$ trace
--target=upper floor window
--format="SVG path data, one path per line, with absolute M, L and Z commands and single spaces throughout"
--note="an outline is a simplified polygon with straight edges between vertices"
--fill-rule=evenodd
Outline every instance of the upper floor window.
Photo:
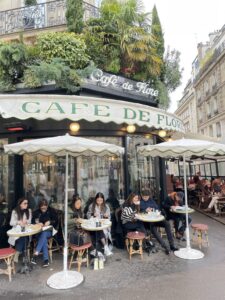
M 218 104 L 217 97 L 214 97 L 213 102 L 213 110 L 214 114 L 218 113 Z
M 209 127 L 209 136 L 213 137 L 213 126 L 211 124 Z
M 221 124 L 222 123 L 218 122 L 216 124 L 216 131 L 217 137 L 221 137 L 222 133 L 221 132 Z
M 207 95 L 209 91 L 209 85 L 207 80 L 204 85 L 205 94 Z

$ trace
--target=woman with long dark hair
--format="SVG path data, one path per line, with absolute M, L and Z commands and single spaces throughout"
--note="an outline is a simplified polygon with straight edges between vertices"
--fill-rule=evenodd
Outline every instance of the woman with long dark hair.
M 32 214 L 31 209 L 28 208 L 28 200 L 24 197 L 23 197 L 19 199 L 16 207 L 12 212 L 10 221 L 10 225 L 14 227 L 18 226 L 18 224 L 22 228 L 31 223 Z M 13 237 L 9 237 L 8 243 L 9 242 L 13 247 L 14 245 L 17 252 L 16 253 L 14 259 L 15 262 L 18 262 L 18 258 L 20 253 L 23 253 L 25 249 L 25 245 L 27 237 L 23 237 L 17 238 Z
M 108 205 L 106 203 L 103 193 L 99 192 L 100 193 L 97 193 L 93 202 L 89 207 L 87 214 L 87 218 L 95 217 L 99 219 L 104 219 L 102 218 L 110 219 L 110 209 Z M 110 230 L 107 229 L 103 231 L 97 231 L 97 240 L 100 240 L 102 244 L 104 247 L 104 254 L 107 256 L 112 255 L 112 253 L 109 248 L 108 245 L 108 238 L 110 241 L 111 237 Z
M 138 231 L 142 232 L 146 234 L 146 231 L 143 222 L 139 220 L 136 218 L 136 214 L 140 212 L 140 200 L 138 194 L 132 192 L 128 197 L 126 201 L 125 201 L 123 205 L 121 217 L 122 223 L 123 226 L 126 231 L 127 232 L 134 231 Z
M 49 265 L 48 243 L 48 239 L 53 235 L 53 229 L 57 228 L 58 224 L 58 217 L 56 211 L 48 205 L 48 201 L 45 199 L 43 199 L 39 201 L 39 207 L 33 214 L 32 223 L 35 224 L 39 224 L 42 228 L 42 232 L 40 233 L 36 236 L 37 242 L 36 249 L 35 249 L 33 257 L 31 261 L 34 264 L 36 264 L 36 260 L 38 255 L 42 252 L 43 252 L 43 267 L 48 267 Z

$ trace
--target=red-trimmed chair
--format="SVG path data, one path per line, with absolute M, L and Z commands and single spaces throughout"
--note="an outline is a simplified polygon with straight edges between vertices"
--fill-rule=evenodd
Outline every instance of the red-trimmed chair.
M 142 232 L 134 231 L 136 232 L 128 232 L 126 238 L 125 242 L 126 244 L 127 250 L 129 254 L 129 258 L 131 261 L 131 256 L 134 254 L 139 254 L 141 255 L 141 259 L 143 259 L 143 241 L 145 238 L 145 234 Z M 133 247 L 133 245 L 135 241 L 137 241 L 139 247 L 136 251 Z
M 15 273 L 15 267 L 13 259 L 16 252 L 16 250 L 12 248 L 2 248 L 4 249 L 0 249 L 0 259 L 5 261 L 5 262 L 7 265 L 7 269 L 0 269 L 0 274 L 5 274 L 9 276 L 9 280 L 11 283 L 11 277 L 12 271 L 14 275 Z
M 70 270 L 73 263 L 77 263 L 78 267 L 78 272 L 80 272 L 82 261 L 83 257 L 86 251 L 86 260 L 87 266 L 88 268 L 89 264 L 88 250 L 92 245 L 91 241 L 90 243 L 87 243 L 81 246 L 78 246 L 70 244 L 70 249 L 72 252 L 70 261 L 69 266 L 69 268 Z M 74 261 L 74 255 L 77 251 L 77 260 Z
M 197 242 L 198 245 L 201 250 L 202 245 L 203 247 L 205 243 L 206 246 L 209 246 L 208 235 L 208 226 L 204 224 L 192 224 L 191 227 L 193 230 L 193 239 L 192 237 L 193 242 Z

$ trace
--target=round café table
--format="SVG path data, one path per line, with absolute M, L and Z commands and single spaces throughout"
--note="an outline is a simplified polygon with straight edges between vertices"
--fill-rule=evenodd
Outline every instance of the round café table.
M 42 231 L 42 227 L 38 224 L 33 225 L 31 224 L 26 226 L 25 227 L 25 231 L 21 231 L 21 229 L 19 229 L 19 230 L 15 227 L 7 231 L 7 235 L 13 237 L 21 238 L 22 237 L 29 237 L 38 233 Z M 23 274 L 23 273 L 27 274 L 28 273 L 32 270 L 32 267 L 30 263 L 30 260 L 27 254 L 27 239 L 25 239 L 25 245 L 24 256 L 23 265 L 20 270 L 19 273 Z M 30 238 L 28 243 L 29 244 L 30 242 Z
M 98 258 L 97 247 L 97 231 L 101 231 L 110 227 L 111 227 L 112 223 L 112 222 L 107 219 L 100 219 L 99 221 L 101 225 L 102 226 L 96 226 L 96 221 L 93 221 L 89 219 L 88 220 L 84 219 L 83 218 L 81 225 L 82 229 L 83 229 L 87 231 L 91 231 L 95 232 L 95 258 Z
M 149 213 L 138 213 L 137 215 L 137 219 L 143 222 L 153 223 L 160 222 L 165 220 L 165 217 L 160 213 L 151 212 Z M 152 244 L 154 243 L 151 240 L 151 236 L 149 239 Z M 154 254 L 156 251 L 157 250 L 152 251 Z
M 174 213 L 181 214 L 185 214 L 186 212 L 185 206 L 177 206 L 176 209 L 171 209 L 171 212 Z M 195 210 L 189 207 L 188 208 L 188 214 L 196 212 L 195 211 Z
M 152 213 L 141 213 L 137 214 L 137 219 L 143 222 L 148 222 L 152 223 L 156 222 L 160 222 L 166 219 L 165 218 L 163 215 L 154 213 L 155 212 L 150 212 Z

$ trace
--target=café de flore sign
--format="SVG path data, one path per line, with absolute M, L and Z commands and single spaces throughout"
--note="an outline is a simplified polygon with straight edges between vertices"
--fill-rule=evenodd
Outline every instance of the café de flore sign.
M 159 128 L 176 131 L 184 132 L 183 124 L 182 121 L 173 115 L 162 110 L 147 106 L 142 104 L 116 100 L 100 98 L 81 96 L 55 95 L 36 95 L 30 94 L 28 95 L 0 95 L 0 113 L 3 118 L 16 118 L 22 120 L 33 118 L 39 120 L 43 120 L 49 118 L 57 120 L 69 119 L 73 121 L 78 121 L 82 119 L 89 121 L 89 122 L 100 121 L 104 123 L 113 122 L 117 124 L 135 124 L 139 126 L 146 126 L 150 128 Z
M 153 99 L 158 96 L 159 92 L 155 89 L 150 86 L 149 83 L 143 82 L 137 82 L 133 80 L 123 77 L 112 74 L 106 73 L 99 69 L 95 69 L 92 73 L 89 79 L 86 79 L 86 82 L 104 87 L 108 89 L 119 90 L 124 92 L 138 95 L 146 97 L 150 97 Z

